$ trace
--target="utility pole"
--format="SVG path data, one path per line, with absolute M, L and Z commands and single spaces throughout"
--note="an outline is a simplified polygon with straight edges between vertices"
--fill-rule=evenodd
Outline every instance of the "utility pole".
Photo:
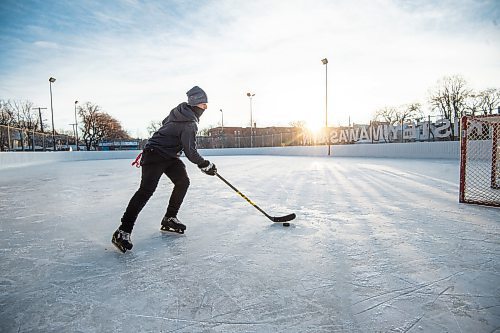
M 77 111 L 77 106 L 78 102 L 79 101 L 75 100 L 75 129 L 76 143 L 76 147 L 77 151 L 79 151 L 79 147 L 78 130 Z
M 45 152 L 45 137 L 43 127 L 43 121 L 41 111 L 42 109 L 47 110 L 47 108 L 37 107 L 32 109 L 38 109 L 39 116 L 40 122 L 40 127 L 42 134 L 43 149 Z
M 40 123 L 41 132 L 44 133 L 43 127 L 43 123 L 41 111 L 42 109 L 45 110 L 48 108 L 36 107 L 32 108 L 35 110 L 38 110 L 39 115 Z

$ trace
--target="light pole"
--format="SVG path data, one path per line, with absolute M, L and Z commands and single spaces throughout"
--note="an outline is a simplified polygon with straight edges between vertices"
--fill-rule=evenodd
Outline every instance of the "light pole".
M 255 95 L 255 93 L 251 94 L 253 93 L 248 92 L 247 95 L 249 97 L 250 107 L 250 147 L 253 147 L 253 125 L 252 108 L 252 99 Z
M 73 124 L 68 124 L 71 125 L 74 132 L 74 137 L 76 141 L 75 125 L 77 124 L 71 123 Z
M 224 130 L 223 115 L 223 111 L 224 110 L 220 109 L 221 115 L 221 143 L 223 149 L 224 147 Z
M 53 149 L 54 153 L 56 150 L 55 136 L 54 119 L 53 111 L 52 92 L 52 87 L 51 89 L 52 83 L 53 83 L 57 80 L 56 79 L 52 77 L 49 78 L 50 97 L 51 108 L 52 122 L 52 131 Z
M 325 58 L 321 60 L 323 64 L 324 66 L 325 64 L 325 133 L 327 137 L 328 151 L 328 156 L 332 155 L 331 154 L 330 143 L 330 136 L 328 132 L 328 77 L 327 66 L 328 62 L 327 58 Z
M 74 103 L 75 105 L 75 127 L 76 145 L 76 150 L 79 151 L 79 147 L 78 130 L 77 111 L 77 106 L 78 102 L 76 99 Z
M 223 115 L 223 111 L 224 110 L 220 109 L 221 115 L 221 127 L 223 132 L 224 130 L 224 126 L 223 119 L 224 121 Z

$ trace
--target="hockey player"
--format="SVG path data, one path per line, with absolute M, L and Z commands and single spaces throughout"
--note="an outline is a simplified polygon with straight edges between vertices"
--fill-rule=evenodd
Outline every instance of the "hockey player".
M 197 151 L 196 142 L 197 125 L 201 116 L 208 106 L 207 94 L 197 85 L 187 92 L 188 101 L 180 104 L 172 110 L 168 116 L 163 120 L 161 128 L 153 134 L 146 144 L 141 157 L 142 174 L 140 186 L 131 199 L 121 219 L 121 224 L 112 237 L 112 243 L 123 252 L 132 249 L 132 244 L 130 236 L 138 215 L 154 192 L 162 175 L 165 174 L 174 184 L 165 215 L 161 222 L 161 231 L 174 231 L 182 234 L 187 227 L 177 219 L 177 214 L 190 184 L 185 165 L 179 158 L 183 150 L 189 161 L 197 165 L 202 172 L 212 176 L 216 175 L 217 170 L 215 165 L 201 156 Z

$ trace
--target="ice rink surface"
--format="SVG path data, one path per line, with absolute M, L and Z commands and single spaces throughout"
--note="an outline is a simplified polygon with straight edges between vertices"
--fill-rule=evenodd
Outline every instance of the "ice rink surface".
M 62 162 L 0 171 L 0 332 L 489 332 L 498 332 L 500 325 L 500 209 L 458 203 L 458 161 L 251 156 L 210 156 L 224 177 L 271 215 L 298 214 L 290 227 L 273 224 L 216 177 L 204 175 L 185 160 L 192 183 L 178 218 L 187 225 L 186 235 L 163 234 L 158 231 L 171 188 L 166 176 L 139 217 L 132 236 L 135 248 L 123 255 L 111 245 L 110 239 L 130 198 L 138 187 L 141 171 L 131 166 L 129 160 Z

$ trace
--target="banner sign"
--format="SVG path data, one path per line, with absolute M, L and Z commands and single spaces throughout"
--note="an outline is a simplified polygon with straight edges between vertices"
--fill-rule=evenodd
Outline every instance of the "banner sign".
M 459 123 L 458 119 L 452 124 L 449 119 L 440 119 L 434 122 L 429 121 L 413 123 L 405 123 L 401 125 L 392 125 L 377 123 L 369 125 L 356 125 L 346 128 L 328 128 L 327 137 L 324 132 L 320 137 L 312 137 L 306 138 L 306 141 L 312 139 L 316 142 L 328 142 L 329 135 L 329 142 L 333 144 L 354 143 L 371 143 L 394 142 L 401 142 L 402 140 L 411 141 L 423 141 L 446 138 L 450 137 L 458 134 Z

